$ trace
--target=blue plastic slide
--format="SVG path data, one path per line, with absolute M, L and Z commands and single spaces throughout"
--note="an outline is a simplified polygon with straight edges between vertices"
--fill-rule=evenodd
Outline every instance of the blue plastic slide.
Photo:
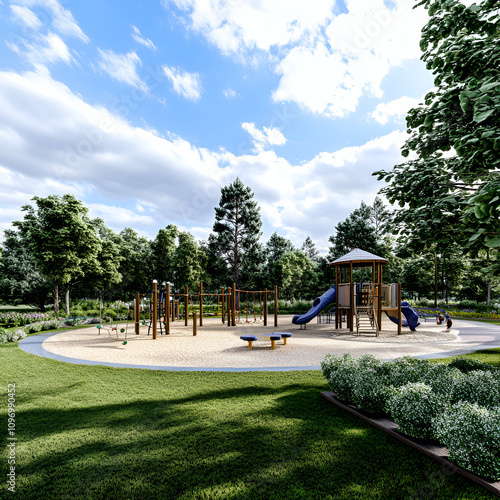
M 333 287 L 330 289 L 321 296 L 315 299 L 310 310 L 306 313 L 302 315 L 297 315 L 292 318 L 292 323 L 300 325 L 305 324 L 309 322 L 321 312 L 325 307 L 334 302 L 336 294 L 335 286 L 331 286 Z
M 412 308 L 410 306 L 407 301 L 401 301 L 401 308 L 402 314 L 406 317 L 406 321 L 402 319 L 402 326 L 409 327 L 411 331 L 415 331 L 416 327 L 420 325 L 419 318 L 417 312 Z M 390 320 L 396 324 L 398 324 L 398 318 L 391 316 L 386 313 Z

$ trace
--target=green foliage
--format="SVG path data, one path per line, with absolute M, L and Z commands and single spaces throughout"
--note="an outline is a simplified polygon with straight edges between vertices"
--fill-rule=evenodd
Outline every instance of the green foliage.
M 191 234 L 187 232 L 181 232 L 178 237 L 179 241 L 178 245 L 175 251 L 174 260 L 174 273 L 175 277 L 174 282 L 177 290 L 182 290 L 186 285 L 191 289 L 198 289 L 202 270 L 200 262 L 200 253 L 196 242 Z
M 358 248 L 378 255 L 379 249 L 377 234 L 375 228 L 371 222 L 371 208 L 362 201 L 360 207 L 352 212 L 347 219 L 338 223 L 335 227 L 335 235 L 330 236 L 329 240 L 333 245 L 330 249 L 329 259 L 334 260 L 344 255 L 354 248 Z
M 87 216 L 88 209 L 84 207 L 82 203 L 71 195 L 65 195 L 61 197 L 51 195 L 46 198 L 36 197 L 32 199 L 37 207 L 26 205 L 21 208 L 25 213 L 24 220 L 13 222 L 19 229 L 24 240 L 28 242 L 30 250 L 42 272 L 57 286 L 62 286 L 68 291 L 70 285 L 89 272 L 99 267 L 98 254 L 101 247 L 94 227 Z M 54 299 L 54 311 L 58 312 L 59 304 L 56 292 Z M 66 312 L 69 312 L 69 301 L 66 305 Z
M 500 407 L 500 370 L 491 371 L 475 370 L 464 375 L 453 385 L 453 402 L 465 401 L 489 408 Z
M 280 289 L 280 295 L 290 299 L 302 297 L 311 297 L 311 290 L 315 289 L 317 278 L 316 271 L 316 267 L 312 261 L 305 254 L 298 250 L 294 250 L 280 258 L 276 263 L 276 272 Z
M 421 48 L 423 52 L 422 59 L 435 76 L 435 89 L 426 95 L 423 103 L 408 112 L 407 125 L 410 136 L 402 150 L 403 156 L 413 158 L 389 171 L 381 170 L 373 174 L 390 184 L 381 190 L 391 202 L 402 207 L 395 213 L 394 222 L 404 241 L 419 250 L 430 249 L 434 245 L 445 249 L 452 243 L 467 245 L 474 254 L 485 248 L 496 248 L 500 246 L 500 184 L 498 173 L 500 166 L 499 144 L 500 130 L 500 45 L 498 41 L 498 2 L 489 0 L 466 7 L 460 0 L 425 0 L 418 3 L 429 10 L 430 20 L 422 31 Z
M 486 371 L 495 371 L 499 370 L 490 364 L 484 363 L 475 359 L 471 358 L 461 358 L 459 357 L 452 360 L 449 364 L 449 366 L 459 369 L 462 373 L 468 373 L 472 371 L 479 371 L 477 370 Z
M 221 189 L 221 195 L 219 206 L 215 208 L 215 222 L 213 228 L 215 235 L 211 238 L 211 243 L 218 253 L 226 262 L 231 271 L 234 283 L 240 288 L 240 275 L 245 266 L 251 265 L 255 268 L 255 262 L 251 262 L 255 254 L 251 251 L 259 241 L 262 223 L 258 204 L 253 198 L 253 193 L 249 187 L 245 187 L 238 177 L 233 183 Z
M 173 281 L 174 264 L 174 256 L 176 248 L 176 239 L 179 235 L 179 230 L 175 225 L 171 224 L 164 229 L 160 229 L 155 239 L 151 244 L 154 262 L 154 274 L 159 283 Z
M 116 310 L 111 308 L 108 308 L 102 311 L 102 316 L 105 317 L 110 318 L 113 320 L 115 319 L 117 315 L 117 311 Z
M 30 250 L 28 242 L 20 233 L 10 230 L 4 232 L 5 238 L 3 244 L 3 249 L 0 270 L 0 295 L 3 299 L 15 304 L 30 304 L 38 306 L 42 312 L 45 310 L 45 303 L 49 299 L 52 288 L 52 286 L 48 280 L 42 273 L 33 254 Z
M 492 409 L 487 409 L 476 404 L 464 401 L 456 404 L 436 416 L 433 423 L 434 435 L 446 446 L 450 453 L 450 458 L 458 465 L 479 475 L 500 481 L 500 459 L 499 455 L 500 443 L 500 408 Z
M 415 438 L 428 439 L 432 437 L 432 420 L 447 407 L 450 398 L 445 395 L 439 395 L 434 392 L 431 387 L 421 382 L 411 383 L 395 389 L 387 404 L 392 417 L 398 425 L 401 432 Z

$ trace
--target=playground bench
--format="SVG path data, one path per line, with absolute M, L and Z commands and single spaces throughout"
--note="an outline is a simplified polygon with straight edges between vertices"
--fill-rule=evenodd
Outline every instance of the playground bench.
M 287 338 L 290 338 L 292 334 L 285 332 L 276 332 L 273 334 L 267 335 L 263 338 L 271 341 L 271 348 L 275 350 L 276 341 L 283 339 L 283 345 L 287 345 Z M 248 342 L 249 350 L 253 349 L 252 348 L 252 343 L 258 340 L 255 335 L 244 335 L 239 337 L 240 339 Z

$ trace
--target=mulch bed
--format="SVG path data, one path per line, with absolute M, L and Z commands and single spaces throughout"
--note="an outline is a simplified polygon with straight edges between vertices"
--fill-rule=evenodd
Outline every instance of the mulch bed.
M 325 399 L 346 411 L 369 423 L 373 426 L 381 430 L 394 437 L 400 441 L 414 448 L 440 463 L 450 472 L 457 472 L 468 479 L 477 483 L 500 497 L 500 481 L 494 481 L 479 476 L 461 467 L 450 461 L 448 450 L 444 447 L 407 436 L 404 435 L 397 431 L 398 426 L 391 418 L 383 418 L 371 417 L 361 412 L 354 406 L 342 403 L 335 397 L 335 393 L 329 391 L 325 391 L 320 393 Z

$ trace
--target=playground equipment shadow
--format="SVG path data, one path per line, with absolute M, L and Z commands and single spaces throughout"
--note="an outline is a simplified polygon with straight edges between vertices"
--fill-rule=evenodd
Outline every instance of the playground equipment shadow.
M 114 335 L 98 334 L 97 329 L 89 328 L 64 332 L 32 336 L 18 343 L 21 349 L 37 355 L 70 363 L 165 370 L 194 371 L 278 371 L 318 369 L 326 354 L 332 353 L 341 354 L 349 352 L 355 355 L 371 354 L 383 360 L 408 355 L 424 358 L 437 358 L 462 354 L 482 348 L 500 347 L 500 326 L 457 320 L 451 334 L 446 334 L 444 326 L 429 322 L 423 323 L 415 333 L 405 329 L 400 337 L 394 334 L 395 326 L 388 319 L 383 322 L 381 335 L 377 338 L 370 336 L 355 336 L 345 330 L 337 332 L 332 324 L 318 324 L 312 321 L 304 331 L 291 323 L 292 315 L 279 316 L 279 327 L 265 326 L 261 323 L 243 323 L 236 327 L 227 327 L 217 318 L 204 318 L 204 327 L 198 327 L 198 336 L 193 336 L 192 324 L 186 327 L 182 322 L 174 322 L 171 335 L 158 336 L 156 342 L 147 333 L 147 327 L 142 326 L 139 336 L 129 331 L 126 345 Z M 279 341 L 274 351 L 267 340 L 263 337 L 275 331 L 285 331 L 293 333 L 286 346 Z M 240 337 L 245 334 L 257 335 L 258 340 L 250 351 Z

